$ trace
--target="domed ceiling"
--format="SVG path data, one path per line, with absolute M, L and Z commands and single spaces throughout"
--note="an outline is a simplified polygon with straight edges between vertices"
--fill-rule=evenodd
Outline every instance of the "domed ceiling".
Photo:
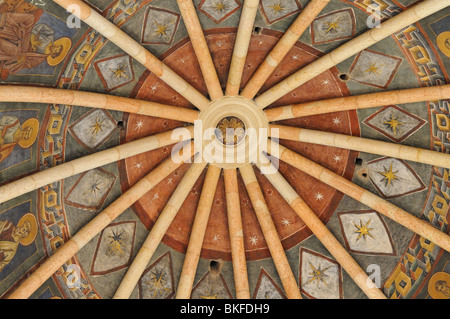
M 444 0 L 91 0 L 0 0 L 0 294 L 4 298 L 77 299 L 110 298 L 159 299 L 182 298 L 335 298 L 448 299 L 450 295 L 450 242 L 448 220 L 450 213 L 450 92 L 448 71 L 450 67 L 450 1 Z M 208 155 L 208 144 L 216 147 L 217 152 Z M 237 151 L 230 158 L 223 150 Z

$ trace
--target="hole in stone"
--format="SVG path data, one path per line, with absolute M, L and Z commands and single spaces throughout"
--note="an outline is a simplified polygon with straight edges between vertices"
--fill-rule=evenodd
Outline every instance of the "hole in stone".
M 260 27 L 254 27 L 253 30 L 253 34 L 257 35 L 260 34 L 261 34 L 262 30 L 262 28 Z
M 362 173 L 362 176 L 365 178 L 367 178 L 368 174 L 367 176 L 367 173 Z
M 351 77 L 347 74 L 340 74 L 339 77 L 340 80 L 343 81 L 348 81 L 350 78 Z
M 355 160 L 355 164 L 359 166 L 361 166 L 363 164 L 363 160 L 360 158 L 356 158 Z
M 211 273 L 215 273 L 216 274 L 220 272 L 221 267 L 221 263 L 219 261 L 213 260 L 210 262 L 210 268 L 209 266 Z
M 120 128 L 124 128 L 125 126 L 125 122 L 123 121 L 119 121 L 117 122 L 117 126 L 120 130 Z

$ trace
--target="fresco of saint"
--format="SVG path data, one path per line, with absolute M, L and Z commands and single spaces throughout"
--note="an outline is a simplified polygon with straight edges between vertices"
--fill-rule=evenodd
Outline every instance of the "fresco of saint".
M 21 126 L 19 119 L 14 116 L 7 115 L 0 118 L 0 163 L 10 155 L 13 151 L 16 145 L 18 145 L 23 148 L 28 148 L 32 146 L 36 140 L 39 132 L 39 122 L 37 119 L 33 118 L 26 120 Z
M 54 40 L 52 29 L 43 24 L 37 24 L 43 13 L 42 9 L 30 10 L 19 10 L 24 12 L 19 12 L 14 8 L 14 12 L 6 11 L 11 9 L 11 6 L 7 7 L 5 3 L 0 5 L 0 79 L 5 80 L 11 75 L 17 74 L 21 69 L 31 69 L 39 65 L 45 61 L 51 66 L 56 66 L 64 60 L 70 50 L 72 42 L 70 38 L 64 37 Z
M 21 218 L 16 226 L 9 221 L 0 221 L 0 273 L 4 268 L 5 266 L 9 264 L 16 254 L 19 245 L 28 246 L 35 240 L 37 233 L 37 222 L 35 216 L 31 213 L 27 213 Z

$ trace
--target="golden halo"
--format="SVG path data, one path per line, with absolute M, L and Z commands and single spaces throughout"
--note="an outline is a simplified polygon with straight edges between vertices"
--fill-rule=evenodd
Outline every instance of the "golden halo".
M 53 45 L 58 46 L 63 46 L 62 50 L 58 56 L 54 58 L 49 55 L 47 58 L 47 63 L 51 66 L 55 66 L 62 62 L 64 60 L 68 53 L 71 47 L 72 43 L 71 39 L 67 37 L 63 37 L 53 42 Z M 52 43 L 45 48 L 45 52 L 46 54 L 50 54 L 50 45 L 52 45 Z
M 428 284 L 428 291 L 430 295 L 433 299 L 448 299 L 450 298 L 446 296 L 441 292 L 437 290 L 436 289 L 436 282 L 441 281 L 445 281 L 450 287 L 450 274 L 443 272 L 438 272 L 432 276 Z
M 31 225 L 28 236 L 21 239 L 20 238 L 20 242 L 23 246 L 27 246 L 29 245 L 35 240 L 37 233 L 37 222 L 35 216 L 31 213 L 27 213 L 20 219 L 17 225 L 17 227 L 21 227 L 28 221 Z
M 23 148 L 28 148 L 32 146 L 36 140 L 39 132 L 39 122 L 36 118 L 32 118 L 27 120 L 21 125 L 22 129 L 25 129 L 29 127 L 33 130 L 32 131 L 30 138 L 26 139 L 22 139 L 18 141 L 19 146 Z
M 440 50 L 448 57 L 450 57 L 450 31 L 445 31 L 447 32 L 442 32 L 437 38 L 437 44 Z

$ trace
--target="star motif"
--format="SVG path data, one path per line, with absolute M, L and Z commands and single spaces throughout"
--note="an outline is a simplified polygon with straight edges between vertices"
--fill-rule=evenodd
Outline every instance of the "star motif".
M 322 267 L 320 264 L 318 268 L 314 267 L 311 263 L 309 263 L 312 271 L 308 274 L 310 274 L 311 278 L 306 284 L 308 284 L 312 282 L 317 281 L 317 285 L 320 282 L 324 283 L 327 287 L 328 286 L 327 281 L 326 283 L 325 277 L 329 277 L 328 276 L 325 272 L 331 267 L 327 267 L 323 269 L 320 268 Z
M 215 241 L 219 241 L 220 239 L 220 235 L 216 234 L 216 236 L 215 234 L 213 240 Z
M 291 225 L 291 222 L 285 218 L 281 221 L 281 222 L 283 226 L 287 226 Z
M 137 122 L 136 123 L 134 130 L 135 130 L 139 131 L 143 126 L 144 125 L 144 121 L 141 119 Z
M 399 177 L 395 174 L 399 172 L 397 171 L 393 171 L 393 164 L 391 161 L 390 168 L 388 169 L 384 168 L 384 172 L 377 172 L 380 174 L 384 177 L 382 181 L 386 181 L 385 186 L 390 186 L 393 181 L 399 179 Z
M 143 165 L 141 161 L 140 163 L 136 163 L 135 165 L 135 169 L 136 168 L 140 171 Z
M 258 240 L 257 236 L 251 236 L 249 239 L 252 245 L 253 246 L 257 245 L 258 241 Z
M 166 276 L 163 271 L 158 271 L 156 272 L 151 274 L 151 280 L 146 282 L 151 286 L 151 290 L 153 290 L 153 297 L 156 298 L 158 294 L 164 295 L 164 292 L 167 292 L 172 290 L 166 286 L 168 281 L 165 279 Z
M 370 75 L 374 74 L 379 75 L 383 73 L 381 72 L 380 69 L 383 65 L 382 65 L 378 67 L 377 68 L 376 63 L 371 63 L 373 64 L 370 64 L 369 68 L 364 71 L 365 73 L 369 73 Z
M 114 79 L 115 81 L 119 81 L 122 77 L 123 78 L 127 79 L 128 77 L 126 73 L 126 65 L 124 64 L 125 65 L 120 65 L 115 69 L 110 69 L 110 70 L 113 74 Z
M 89 190 L 95 197 L 99 197 L 98 196 L 101 190 L 101 182 L 97 180 L 92 180 L 92 182 L 90 186 L 89 185 Z
M 150 89 L 152 92 L 152 94 L 153 92 L 154 94 L 157 89 L 159 85 L 159 83 L 158 83 L 154 84 L 154 85 L 150 87 Z
M 342 159 L 342 157 L 338 155 L 334 155 L 333 158 L 334 162 L 340 162 Z
M 157 36 L 162 37 L 167 36 L 167 32 L 169 31 L 169 27 L 167 25 L 161 24 L 159 24 L 156 20 L 155 23 L 156 27 L 155 27 L 154 31 Z
M 296 54 L 297 55 L 293 55 L 292 58 L 292 59 L 296 61 L 300 60 L 299 56 Z
M 149 204 L 152 204 L 153 201 L 159 198 L 159 195 L 160 194 L 156 193 L 152 196 L 154 197 L 150 200 Z
M 334 119 L 332 120 L 334 125 L 340 125 L 341 123 L 341 119 L 337 117 L 334 117 L 336 118 L 332 118 Z
M 123 251 L 122 246 L 124 238 L 122 233 L 116 232 L 112 231 L 112 235 L 108 236 L 111 240 L 108 244 L 107 256 L 115 255 L 118 256 L 124 256 L 125 254 Z
M 314 197 L 317 201 L 322 201 L 324 199 L 324 195 L 321 193 L 319 192 L 315 194 Z
M 95 124 L 91 126 L 93 130 L 92 129 L 92 134 L 98 134 L 99 132 L 103 132 L 103 128 L 102 127 L 104 120 L 99 120 L 101 119 L 97 118 L 96 117 Z
M 326 22 L 325 25 L 326 29 L 325 33 L 336 33 L 341 27 L 339 25 L 340 21 L 340 17 L 337 21 L 331 22 Z
M 371 219 L 369 219 L 367 223 L 364 226 L 361 219 L 360 221 L 360 225 L 359 226 L 355 224 L 353 225 L 359 230 L 355 231 L 355 233 L 359 233 L 359 235 L 357 239 L 355 240 L 359 240 L 362 236 L 365 241 L 366 237 L 367 236 L 371 236 L 369 237 L 374 238 L 370 233 L 371 229 L 372 230 L 374 229 L 368 227 L 371 221 Z
M 276 14 L 280 13 L 286 9 L 282 6 L 282 0 L 279 0 L 278 3 L 275 3 L 275 2 L 268 8 L 272 9 L 273 13 Z
M 221 13 L 227 10 L 228 8 L 228 4 L 223 1 L 219 1 L 214 3 L 214 9 L 216 12 Z
M 399 121 L 398 118 L 399 117 L 394 117 L 394 116 L 392 113 L 389 120 L 387 120 L 383 121 L 383 124 L 387 125 L 387 128 L 391 130 L 395 136 L 397 134 L 399 126 L 406 124 L 404 123 Z

